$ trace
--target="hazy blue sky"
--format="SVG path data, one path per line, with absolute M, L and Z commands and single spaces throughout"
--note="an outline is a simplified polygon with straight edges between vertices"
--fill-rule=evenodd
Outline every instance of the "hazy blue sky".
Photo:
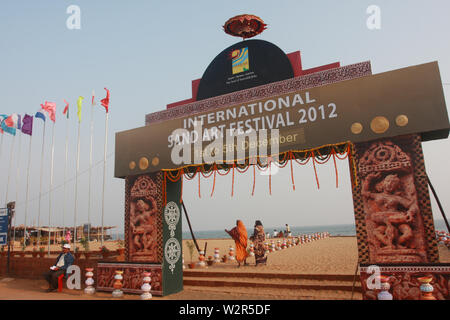
M 87 222 L 90 108 L 89 97 L 94 89 L 98 100 L 105 96 L 105 85 L 111 92 L 105 223 L 123 228 L 124 198 L 124 181 L 113 177 L 114 133 L 144 125 L 145 114 L 164 109 L 166 104 L 191 97 L 191 80 L 199 78 L 213 58 L 225 48 L 241 40 L 225 34 L 222 30 L 223 23 L 232 16 L 247 13 L 258 15 L 268 24 L 267 30 L 256 38 L 271 41 L 287 53 L 301 50 L 304 69 L 339 61 L 344 65 L 371 60 L 373 74 L 432 61 L 438 61 L 443 83 L 450 83 L 449 1 L 364 1 L 282 1 L 250 0 L 238 2 L 210 1 L 94 1 L 30 0 L 26 1 L 1 1 L 0 6 L 0 113 L 35 113 L 45 100 L 57 102 L 55 154 L 54 198 L 51 225 L 73 224 L 77 124 L 75 114 L 76 99 L 80 95 L 85 97 L 82 125 L 79 188 L 78 223 Z M 335 187 L 335 177 L 332 162 L 318 168 L 321 189 L 316 188 L 313 167 L 295 167 L 296 192 L 292 191 L 288 167 L 273 178 L 272 197 L 268 192 L 267 177 L 258 176 L 255 196 L 251 197 L 252 173 L 236 176 L 235 196 L 231 197 L 231 176 L 218 178 L 214 198 L 209 197 L 212 179 L 202 181 L 202 199 L 198 199 L 196 182 L 184 184 L 184 197 L 194 228 L 198 230 L 230 228 L 239 217 L 250 227 L 257 218 L 267 226 L 353 223 L 353 210 L 347 161 L 340 161 L 339 166 L 339 189 Z M 439 140 L 423 144 L 427 170 L 445 208 L 449 207 L 449 140 Z M 36 221 L 38 211 L 39 181 L 42 135 L 42 123 L 36 120 L 33 135 L 28 222 Z M 63 219 L 64 150 L 66 123 L 62 116 L 63 98 L 71 103 L 69 180 L 67 187 L 66 215 Z M 45 165 L 41 214 L 41 224 L 48 224 L 51 126 L 47 121 L 45 152 Z M 22 136 L 17 223 L 23 223 L 29 136 Z M 92 223 L 99 226 L 101 217 L 102 163 L 93 168 L 93 185 Z M 104 127 L 104 109 L 97 105 L 95 112 L 94 163 L 102 162 L 103 157 Z M 0 201 L 4 202 L 12 137 L 5 135 L 0 162 L 2 177 Z M 366 25 L 368 5 L 377 4 L 381 10 L 381 30 L 369 30 Z M 78 5 L 81 10 L 81 30 L 69 30 L 66 26 L 68 5 Z M 10 200 L 16 197 L 16 164 L 10 176 Z M 440 214 L 433 199 L 434 216 L 439 218 Z M 449 93 L 449 85 L 443 86 L 447 98 Z

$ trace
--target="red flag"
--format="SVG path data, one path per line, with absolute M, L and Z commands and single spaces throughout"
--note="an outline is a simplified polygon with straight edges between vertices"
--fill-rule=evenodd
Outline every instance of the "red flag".
M 63 114 L 66 115 L 67 118 L 69 118 L 69 114 L 68 111 L 69 107 L 69 103 L 64 99 L 64 102 L 66 105 L 63 111 Z
M 44 105 L 41 104 L 42 109 L 44 109 L 49 115 L 50 119 L 54 122 L 55 122 L 55 115 L 56 107 L 56 103 L 52 102 L 48 102 L 46 100 Z
M 92 94 L 91 104 L 93 107 L 96 103 L 95 102 L 95 94 L 93 89 Z
M 107 94 L 105 98 L 101 100 L 101 104 L 104 108 L 105 107 L 107 114 L 108 112 L 109 104 L 110 94 L 109 90 L 107 88 L 103 88 L 106 90 Z

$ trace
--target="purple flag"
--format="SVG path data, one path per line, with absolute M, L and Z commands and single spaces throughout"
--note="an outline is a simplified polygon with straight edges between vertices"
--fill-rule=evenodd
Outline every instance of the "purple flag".
M 32 135 L 33 118 L 34 117 L 27 114 L 26 113 L 22 121 L 22 129 L 21 129 L 24 134 Z

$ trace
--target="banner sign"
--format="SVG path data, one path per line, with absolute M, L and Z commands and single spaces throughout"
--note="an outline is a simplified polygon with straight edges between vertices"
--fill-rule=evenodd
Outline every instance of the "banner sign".
M 354 143 L 407 134 L 420 133 L 423 140 L 441 139 L 448 137 L 450 126 L 437 62 L 425 64 L 331 84 L 267 98 L 174 119 L 131 130 L 116 133 L 115 176 L 119 177 L 206 163 L 221 163 L 250 157 L 256 152 L 257 156 L 273 155 L 291 150 L 303 150 L 350 141 Z
M 9 220 L 7 210 L 6 208 L 1 208 L 0 211 L 0 245 L 7 245 L 7 241 L 8 231 Z

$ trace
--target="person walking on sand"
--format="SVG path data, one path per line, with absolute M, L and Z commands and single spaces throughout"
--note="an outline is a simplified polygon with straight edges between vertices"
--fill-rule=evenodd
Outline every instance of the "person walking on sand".
M 247 265 L 246 259 L 248 255 L 247 250 L 247 241 L 248 237 L 247 232 L 245 226 L 241 220 L 237 220 L 236 223 L 236 227 L 230 230 L 225 229 L 225 233 L 226 231 L 232 238 L 235 242 L 236 248 L 236 259 L 238 262 L 238 267 L 240 267 L 242 261 L 243 263 L 244 261 L 244 265 Z
M 250 240 L 254 243 L 255 265 L 256 267 L 260 264 L 266 264 L 267 262 L 267 258 L 265 246 L 265 232 L 262 224 L 260 220 L 256 220 L 254 227 L 254 231 L 252 237 L 251 235 Z

